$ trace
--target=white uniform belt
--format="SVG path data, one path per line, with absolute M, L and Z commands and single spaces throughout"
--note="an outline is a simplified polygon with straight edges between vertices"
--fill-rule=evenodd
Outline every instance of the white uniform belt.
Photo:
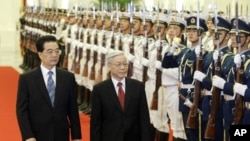
M 221 92 L 221 96 L 225 95 L 224 94 L 222 90 Z
M 173 85 L 167 84 L 169 85 L 161 85 L 165 88 L 175 86 L 177 86 L 177 84 L 171 84 Z
M 186 84 L 180 83 L 180 88 L 185 89 L 189 89 L 194 88 L 194 85 L 192 84 Z
M 211 91 L 205 90 L 205 95 L 207 96 L 211 96 L 212 95 Z
M 250 108 L 250 102 L 245 102 L 245 106 L 248 111 Z
M 233 98 L 235 97 L 231 96 L 225 94 L 224 96 L 224 100 L 226 101 L 230 101 L 235 99 Z

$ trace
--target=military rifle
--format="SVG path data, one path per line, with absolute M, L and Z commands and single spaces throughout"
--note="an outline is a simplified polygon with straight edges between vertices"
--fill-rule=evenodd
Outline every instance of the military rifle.
M 95 80 L 95 65 L 97 62 L 97 60 L 98 54 L 96 50 L 92 50 L 93 52 L 93 63 L 91 67 L 90 78 L 90 80 Z M 97 35 L 96 20 L 96 19 L 95 15 L 96 17 L 95 12 L 95 7 L 93 7 L 93 16 L 95 27 L 94 43 L 94 45 L 98 46 L 97 45 L 97 37 L 98 39 Z
M 71 70 L 71 71 L 75 72 L 76 71 L 77 61 L 76 61 L 79 56 L 79 54 L 78 49 L 79 49 L 77 45 L 75 45 L 75 52 L 72 65 Z M 76 26 L 78 26 L 76 31 L 75 32 L 75 36 L 76 40 L 79 40 L 79 24 Z
M 82 54 L 83 48 L 78 46 L 78 56 L 77 54 L 78 58 L 76 62 L 75 69 L 74 73 L 75 72 L 76 74 L 80 74 L 80 68 L 81 64 L 80 63 L 82 58 Z
M 130 24 L 132 40 L 129 47 L 129 53 L 134 56 L 134 31 L 133 16 L 133 7 L 132 9 L 133 5 L 132 1 L 131 0 L 131 4 L 130 7 L 131 5 L 130 12 Z M 128 69 L 127 77 L 132 77 L 133 73 L 133 63 L 134 62 L 130 61 L 129 60 Z
M 103 72 L 103 68 L 105 64 L 105 54 L 101 52 L 100 57 L 101 58 L 100 63 L 100 67 L 98 71 L 98 75 L 95 82 L 97 83 L 103 80 L 103 74 L 102 76 Z M 102 41 L 102 45 L 101 49 L 102 47 L 105 48 L 106 46 L 106 45 L 105 30 L 104 32 L 105 28 L 104 19 L 104 15 L 103 2 L 102 4 L 102 25 L 103 23 L 102 27 L 103 25 L 102 30 L 103 34 Z M 111 22 L 113 18 L 113 15 L 112 15 L 111 16 Z M 112 14 L 112 11 L 111 13 Z
M 144 6 L 144 10 L 143 14 L 144 12 L 143 25 L 144 23 L 143 27 L 144 31 L 144 36 L 146 37 L 144 37 L 146 41 L 144 45 L 143 46 L 143 57 L 147 59 L 148 59 L 148 46 L 147 31 L 147 26 L 145 20 L 145 13 L 146 15 L 145 11 L 145 7 Z M 148 66 L 143 66 L 143 71 L 142 80 L 144 84 L 147 80 L 148 76 L 147 77 Z
M 83 70 L 82 75 L 82 76 L 87 77 L 88 77 L 88 64 L 90 57 L 90 52 L 91 54 L 90 49 L 86 49 L 86 59 Z
M 156 76 L 155 89 L 153 93 L 153 98 L 152 100 L 150 109 L 153 110 L 158 110 L 158 91 L 161 85 L 161 83 L 162 79 L 161 81 L 162 74 L 161 70 L 157 69 L 156 70 Z M 158 39 L 160 42 L 160 47 L 157 47 L 157 59 L 158 61 L 162 61 L 162 54 L 161 56 L 162 51 L 161 38 L 161 28 L 159 24 L 159 10 L 158 8 L 157 19 L 157 27 L 158 35 Z M 158 2 L 158 7 L 159 5 L 159 0 Z
M 244 111 L 243 104 L 243 97 L 240 95 L 236 93 L 235 100 L 235 108 L 233 110 L 233 118 L 234 116 L 233 123 L 231 124 L 236 125 L 240 124 L 240 122 L 243 116 L 243 109 Z M 243 58 L 240 66 L 235 66 L 237 67 L 236 70 L 237 68 L 236 77 L 236 82 L 243 84 L 244 80 L 244 58 Z M 236 16 L 235 22 L 236 20 L 236 38 L 238 49 L 238 53 L 241 53 L 241 47 L 239 31 L 238 26 L 238 0 L 236 2 L 236 8 L 235 10 L 236 14 L 235 18 Z
M 71 42 L 68 42 L 67 40 L 67 49 L 66 54 L 64 58 L 63 64 L 63 68 L 67 69 L 68 67 L 68 59 L 71 48 Z M 68 25 L 68 29 L 67 34 L 68 39 L 72 38 L 71 37 L 71 25 L 69 23 L 69 17 L 70 19 L 69 15 L 69 11 L 67 15 L 68 17 L 67 18 L 68 22 L 67 20 Z
M 101 63 L 100 68 L 98 72 L 98 76 L 96 80 L 96 82 L 99 82 L 103 80 L 103 74 L 102 76 L 103 72 L 103 68 L 105 65 L 105 58 L 106 58 L 104 53 L 101 53 Z
M 198 127 L 197 122 L 198 124 L 198 111 L 197 113 L 199 99 L 200 99 L 201 88 L 201 84 L 198 80 L 194 80 L 194 93 L 193 102 L 193 106 L 190 108 L 188 117 L 186 123 L 186 128 L 196 129 Z M 196 70 L 201 71 L 202 67 L 202 63 L 203 59 L 202 55 L 201 38 L 202 31 L 200 27 L 200 21 L 199 14 L 200 8 L 199 10 L 200 5 L 198 0 L 197 18 L 197 34 L 199 38 L 199 42 L 200 52 L 199 54 L 196 54 Z
M 220 106 L 220 97 L 221 89 L 220 89 L 216 87 L 212 87 L 212 93 L 211 108 L 209 116 L 208 121 L 205 132 L 204 138 L 207 139 L 215 139 L 216 131 L 216 124 L 217 114 L 219 110 Z M 217 15 L 217 7 L 215 7 L 215 13 L 214 11 L 215 17 L 215 24 L 214 22 L 215 30 L 215 37 L 217 49 L 219 53 L 218 56 L 218 60 L 214 62 L 214 74 L 218 76 L 221 76 L 221 60 L 220 47 L 219 38 L 218 27 L 217 25 L 219 21 L 218 22 Z

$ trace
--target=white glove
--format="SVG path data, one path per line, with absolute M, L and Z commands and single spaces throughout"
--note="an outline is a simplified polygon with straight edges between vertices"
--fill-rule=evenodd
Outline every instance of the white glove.
M 196 46 L 198 47 L 195 47 L 195 52 L 196 56 L 199 56 L 200 54 L 201 49 L 200 46 Z
M 236 54 L 234 57 L 234 62 L 237 68 L 241 66 L 241 61 L 242 63 L 241 56 L 240 54 Z
M 108 50 L 106 48 L 102 48 L 101 51 L 101 53 L 106 54 Z
M 207 76 L 205 74 L 200 71 L 197 71 L 197 69 L 194 73 L 194 74 L 193 78 L 201 82 L 203 81 L 203 79 Z
M 158 61 L 156 61 L 155 67 L 159 70 L 163 69 L 162 68 L 162 62 Z
M 155 43 L 155 47 L 158 47 L 156 48 L 160 47 L 161 41 L 159 40 L 158 39 Z
M 142 62 L 143 66 L 149 66 L 149 60 L 145 58 L 142 58 Z
M 133 38 L 132 37 L 128 37 L 128 41 L 127 39 L 128 43 L 130 43 L 131 44 L 133 40 Z
M 128 55 L 128 60 L 131 62 L 133 62 L 135 58 L 135 56 L 131 54 Z
M 146 37 L 145 39 L 144 37 L 142 40 L 142 45 L 146 45 L 147 41 Z
M 213 54 L 213 59 L 216 63 L 218 61 L 219 51 L 217 50 L 215 50 Z
M 172 54 L 175 52 L 178 46 L 179 45 L 177 45 L 174 43 L 173 43 L 170 49 L 169 53 Z
M 226 82 L 224 79 L 216 75 L 214 75 L 212 79 L 212 85 L 218 88 L 223 89 Z
M 185 105 L 190 108 L 194 105 L 193 104 L 188 98 L 186 98 L 184 104 Z
M 244 85 L 236 82 L 234 85 L 234 89 L 235 93 L 239 94 L 243 96 L 245 95 L 245 92 L 247 88 L 247 85 Z

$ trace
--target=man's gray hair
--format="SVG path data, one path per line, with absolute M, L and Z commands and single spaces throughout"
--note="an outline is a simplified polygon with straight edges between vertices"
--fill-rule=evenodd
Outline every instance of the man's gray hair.
M 108 58 L 106 60 L 108 65 L 109 64 L 110 64 L 113 58 L 117 56 L 124 55 L 125 55 L 123 51 L 117 50 L 113 50 L 115 51 L 109 51 L 106 58 Z

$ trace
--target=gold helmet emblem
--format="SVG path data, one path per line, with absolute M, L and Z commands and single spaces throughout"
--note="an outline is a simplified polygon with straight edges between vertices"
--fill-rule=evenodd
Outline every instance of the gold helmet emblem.
M 195 18 L 192 18 L 191 21 L 192 25 L 193 24 L 196 22 Z
M 236 26 L 237 22 L 236 18 L 233 22 L 233 25 Z

